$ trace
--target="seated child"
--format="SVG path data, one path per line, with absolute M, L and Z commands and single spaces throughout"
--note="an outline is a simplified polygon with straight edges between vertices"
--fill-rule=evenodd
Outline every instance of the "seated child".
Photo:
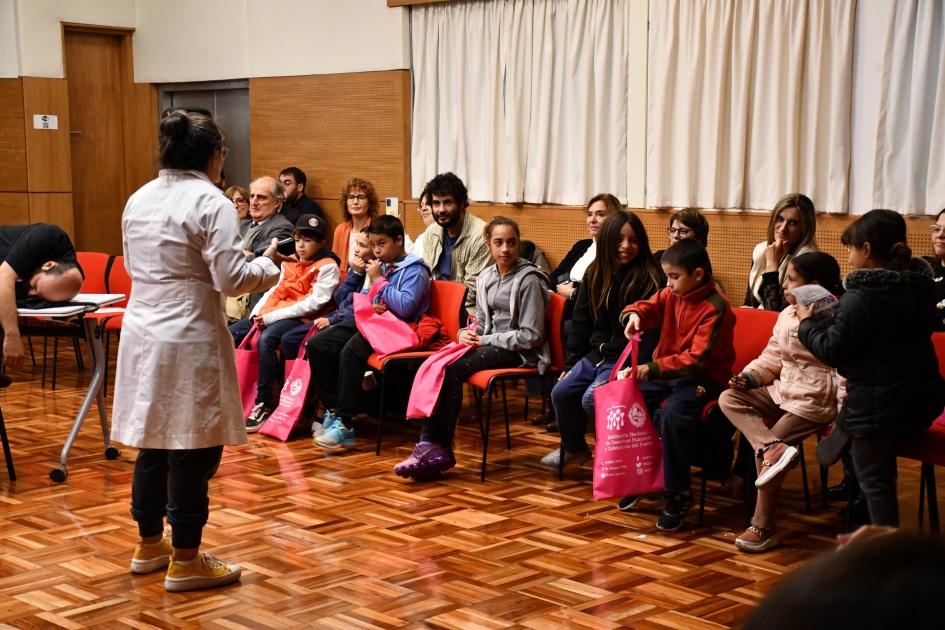
M 254 323 L 261 332 L 257 345 L 259 357 L 259 372 L 255 405 L 246 420 L 247 432 L 256 432 L 273 410 L 273 383 L 279 374 L 280 364 L 276 353 L 283 335 L 303 325 L 303 319 L 318 314 L 330 301 L 339 280 L 340 272 L 337 257 L 325 247 L 324 220 L 315 215 L 305 214 L 298 219 L 293 234 L 298 262 L 287 260 L 283 263 L 279 283 L 262 297 L 248 318 L 232 324 L 229 328 L 237 346 L 242 342 Z
M 518 225 L 510 219 L 498 215 L 484 228 L 484 236 L 495 264 L 484 269 L 477 278 L 476 311 L 479 319 L 474 330 L 460 329 L 457 342 L 475 347 L 446 368 L 437 406 L 433 416 L 422 421 L 420 440 L 409 457 L 394 468 L 397 475 L 426 480 L 456 465 L 452 448 L 453 434 L 462 404 L 465 379 L 481 370 L 537 366 L 542 373 L 550 360 L 550 350 L 544 334 L 546 305 L 548 301 L 548 279 L 536 265 L 519 257 L 521 240 Z M 414 387 L 426 385 L 415 381 Z
M 312 326 L 321 331 L 346 319 L 353 319 L 354 315 L 353 304 L 353 293 L 367 293 L 370 284 L 365 272 L 366 264 L 375 258 L 365 227 L 361 232 L 357 233 L 352 258 L 343 282 L 338 285 L 332 297 L 336 308 L 327 314 L 316 319 L 312 322 L 294 329 L 283 336 L 281 342 L 283 357 L 294 358 L 298 356 L 301 343 Z
M 651 361 L 637 366 L 636 375 L 630 375 L 630 367 L 621 371 L 620 378 L 635 377 L 640 383 L 640 389 L 651 410 L 665 400 L 660 417 L 665 485 L 667 502 L 658 519 L 657 527 L 664 531 L 678 531 L 692 502 L 690 471 L 694 446 L 694 424 L 698 421 L 705 402 L 717 396 L 730 378 L 735 356 L 733 344 L 734 316 L 725 297 L 716 287 L 708 254 L 701 244 L 691 239 L 684 239 L 669 247 L 663 254 L 661 265 L 667 277 L 667 286 L 649 299 L 636 302 L 625 308 L 627 338 L 639 331 L 661 328 L 660 338 Z
M 746 366 L 743 372 L 730 380 L 728 389 L 719 397 L 719 405 L 726 416 L 751 445 L 756 455 L 758 497 L 749 527 L 735 541 L 735 547 L 748 552 L 764 552 L 780 544 L 775 530 L 776 498 L 786 472 L 799 459 L 798 449 L 804 438 L 821 430 L 837 417 L 838 379 L 835 371 L 818 360 L 798 341 L 797 332 L 800 322 L 797 313 L 797 299 L 789 290 L 806 284 L 819 284 L 838 297 L 843 291 L 838 263 L 831 255 L 821 252 L 808 252 L 795 257 L 788 263 L 784 293 L 788 306 L 780 313 L 767 346 L 762 354 Z M 766 425 L 765 418 L 778 420 L 770 427 Z
M 312 382 L 326 410 L 323 422 L 323 432 L 315 437 L 315 443 L 330 450 L 352 445 L 355 441 L 352 419 L 360 410 L 363 397 L 362 381 L 367 367 L 367 360 L 374 350 L 358 331 L 353 314 L 349 318 L 334 324 L 310 338 L 306 346 L 308 359 L 312 367 Z M 367 263 L 365 270 L 370 282 L 383 285 L 374 300 L 375 312 L 388 310 L 404 322 L 416 322 L 429 309 L 431 273 L 421 257 L 405 252 L 403 224 L 396 217 L 385 215 L 373 220 L 366 230 L 376 259 Z

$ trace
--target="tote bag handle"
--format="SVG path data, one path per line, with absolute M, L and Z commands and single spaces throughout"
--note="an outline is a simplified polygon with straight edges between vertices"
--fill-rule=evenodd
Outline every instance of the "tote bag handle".
M 612 369 L 609 379 L 610 382 L 615 381 L 620 370 L 627 359 L 629 354 L 631 357 L 631 374 L 635 376 L 636 369 L 638 364 L 638 360 L 640 333 L 638 332 L 633 334 Z

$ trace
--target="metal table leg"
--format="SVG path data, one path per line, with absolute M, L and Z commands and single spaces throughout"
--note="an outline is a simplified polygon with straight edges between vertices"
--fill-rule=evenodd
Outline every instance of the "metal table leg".
M 107 358 L 104 354 L 101 337 L 103 333 L 94 318 L 83 318 L 83 324 L 89 344 L 90 361 L 93 367 L 91 380 L 87 392 L 78 412 L 69 435 L 63 447 L 60 457 L 60 468 L 55 469 L 50 472 L 50 478 L 56 482 L 64 482 L 68 475 L 67 470 L 68 454 L 89 411 L 93 401 L 97 403 L 105 448 L 104 452 L 106 459 L 115 460 L 119 455 L 118 449 L 110 444 L 110 429 L 106 411 L 104 395 L 103 391 L 105 370 Z

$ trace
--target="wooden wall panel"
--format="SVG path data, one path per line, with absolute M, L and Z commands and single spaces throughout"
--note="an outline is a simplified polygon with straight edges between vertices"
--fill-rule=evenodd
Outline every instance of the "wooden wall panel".
M 381 199 L 393 195 L 405 200 L 409 195 L 410 171 L 410 76 L 407 70 L 391 71 L 292 77 L 259 78 L 250 80 L 251 142 L 252 173 L 254 178 L 267 174 L 276 176 L 283 167 L 294 165 L 306 172 L 308 179 L 307 193 L 334 215 L 340 189 L 346 179 L 354 175 L 372 181 Z
M 751 252 L 755 245 L 765 239 L 768 217 L 766 213 L 706 210 L 704 213 L 710 225 L 708 248 L 715 272 L 733 305 L 740 305 L 744 298 L 751 261 Z M 583 207 L 483 204 L 473 202 L 470 206 L 474 214 L 486 220 L 496 215 L 506 216 L 518 221 L 524 238 L 535 241 L 545 253 L 552 267 L 557 265 L 575 241 L 587 237 Z M 844 215 L 818 215 L 818 243 L 821 249 L 837 258 L 843 273 L 850 272 L 846 249 L 840 244 L 840 234 L 856 217 Z M 649 209 L 633 209 L 645 224 L 652 251 L 666 248 L 668 244 L 667 226 L 672 211 Z M 909 244 L 915 255 L 933 255 L 928 228 L 934 221 L 934 217 L 909 217 L 907 221 Z M 404 203 L 404 216 L 407 233 L 412 237 L 419 235 L 421 224 L 415 199 Z
M 69 234 L 70 238 L 75 242 L 75 232 L 72 193 L 29 193 L 29 223 L 47 223 L 57 225 Z
M 29 223 L 29 205 L 28 194 L 24 192 L 0 192 L 0 225 L 25 224 Z
M 9 79 L 0 79 L 0 150 L 0 191 L 16 191 L 21 192 L 27 190 L 26 151 L 26 140 L 25 136 L 22 81 L 19 77 Z
M 24 109 L 26 133 L 26 149 L 28 184 L 29 192 L 72 192 L 72 176 L 70 154 L 70 125 L 68 91 L 68 82 L 64 79 L 57 79 L 30 77 L 23 77 Z M 33 114 L 53 114 L 58 116 L 58 130 L 33 130 L 32 119 Z
M 158 119 L 157 88 L 152 84 L 134 83 L 132 45 L 130 35 L 122 39 L 122 47 L 120 63 L 121 68 L 122 100 L 122 120 L 125 178 L 125 196 L 127 197 L 156 176 L 158 169 L 157 151 Z

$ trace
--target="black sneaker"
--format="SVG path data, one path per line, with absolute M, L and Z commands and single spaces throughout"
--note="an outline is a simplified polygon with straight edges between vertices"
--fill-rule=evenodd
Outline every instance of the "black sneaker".
M 631 495 L 623 497 L 619 500 L 618 505 L 619 510 L 626 512 L 632 511 L 633 509 L 645 495 Z
M 666 505 L 660 515 L 657 522 L 657 528 L 663 531 L 675 531 L 679 530 L 683 523 L 684 517 L 693 504 L 693 497 L 690 493 L 685 495 L 674 493 L 669 498 Z
M 273 411 L 263 403 L 258 403 L 253 408 L 250 414 L 246 419 L 245 424 L 247 433 L 254 433 L 258 431 L 260 426 L 265 423 L 265 422 Z

